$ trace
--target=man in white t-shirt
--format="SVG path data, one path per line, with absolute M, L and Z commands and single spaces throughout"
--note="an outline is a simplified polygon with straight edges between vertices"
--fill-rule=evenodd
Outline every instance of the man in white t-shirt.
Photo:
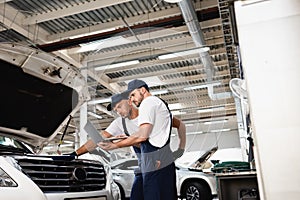
M 139 113 L 138 120 L 139 130 L 127 138 L 117 143 L 104 143 L 102 142 L 98 144 L 101 148 L 108 150 L 140 144 L 141 152 L 141 167 L 143 178 L 143 184 L 144 200 L 177 200 L 176 183 L 176 178 L 174 161 L 171 149 L 170 148 L 170 139 L 172 120 L 172 115 L 166 103 L 157 97 L 151 95 L 147 84 L 141 80 L 134 80 L 128 83 L 128 90 L 125 92 L 130 92 L 129 96 L 131 104 L 133 104 L 139 108 Z
M 121 93 L 112 96 L 112 101 L 107 107 L 108 112 L 109 111 L 113 110 L 120 115 L 118 116 L 105 130 L 101 132 L 102 136 L 107 137 L 122 135 L 127 132 L 129 135 L 138 131 L 138 109 L 131 105 L 129 105 L 128 98 L 128 93 Z M 185 146 L 186 135 L 185 134 L 185 127 L 181 120 L 175 117 L 173 119 L 173 127 L 177 128 L 178 132 L 179 142 L 179 146 L 177 150 L 173 152 L 174 159 L 178 158 L 183 154 Z M 132 188 L 130 200 L 143 200 L 143 194 L 142 177 L 140 173 L 135 173 L 135 179 Z M 87 142 L 71 154 L 78 156 L 94 150 L 98 146 L 90 138 Z M 133 147 L 139 159 L 140 150 L 139 148 Z M 122 123 L 125 122 L 125 124 Z
M 128 104 L 128 93 L 113 94 L 111 102 L 107 107 L 107 110 L 110 111 L 114 110 L 119 116 L 103 131 L 101 131 L 101 136 L 108 138 L 114 136 L 118 136 L 123 135 L 127 132 L 128 134 L 136 132 L 138 129 L 137 121 L 138 111 L 139 110 Z M 135 173 L 134 181 L 132 186 L 130 200 L 143 200 L 143 184 L 142 177 L 140 173 Z M 79 156 L 94 150 L 98 145 L 90 138 L 87 142 L 72 153 L 75 156 Z M 133 148 L 139 160 L 140 154 L 140 148 L 135 146 Z
M 122 118 L 124 118 L 129 133 L 133 133 L 137 131 L 138 130 L 137 123 L 138 109 L 134 108 L 134 107 L 129 105 L 128 102 L 128 93 L 118 93 L 120 94 L 116 94 L 111 97 L 111 103 L 107 106 L 107 110 L 110 111 L 115 110 L 118 115 L 120 116 L 113 120 L 113 122 L 104 130 L 100 133 L 103 137 L 110 138 L 108 137 L 123 135 L 124 131 L 122 123 Z M 73 155 L 79 156 L 91 151 L 95 149 L 97 146 L 92 139 L 90 139 L 75 151 L 74 150 Z
M 126 126 L 128 130 L 129 134 L 135 133 L 138 129 L 138 113 L 139 113 L 138 109 L 131 105 L 129 105 L 127 93 L 119 93 L 121 94 L 116 94 L 112 96 L 112 102 L 107 106 L 107 110 L 110 111 L 114 110 L 119 116 L 104 130 L 100 133 L 103 137 L 110 138 L 108 137 L 123 135 L 124 133 L 124 128 L 122 122 L 122 118 L 124 118 Z M 182 121 L 175 117 L 173 117 L 172 124 L 174 128 L 177 128 L 178 132 L 179 141 L 179 145 L 177 150 L 173 152 L 174 159 L 181 157 L 184 152 L 186 142 L 185 127 Z M 94 150 L 97 146 L 91 138 L 88 141 L 71 154 L 75 156 L 79 156 Z

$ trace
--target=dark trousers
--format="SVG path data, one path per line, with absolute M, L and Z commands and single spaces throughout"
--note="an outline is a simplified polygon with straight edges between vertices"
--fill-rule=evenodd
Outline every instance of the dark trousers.
M 172 164 L 168 165 L 168 166 L 161 169 L 149 172 L 143 173 L 144 196 L 144 200 L 176 200 L 177 198 L 176 181 L 176 177 L 175 166 L 173 162 Z
M 135 174 L 134 182 L 133 183 L 131 192 L 130 196 L 130 200 L 144 200 L 143 193 L 143 178 L 141 173 L 137 174 Z
M 173 157 L 168 142 L 164 147 L 160 148 L 153 146 L 148 140 L 141 143 L 141 169 L 143 177 L 143 186 L 144 200 L 177 200 L 176 179 L 176 171 Z

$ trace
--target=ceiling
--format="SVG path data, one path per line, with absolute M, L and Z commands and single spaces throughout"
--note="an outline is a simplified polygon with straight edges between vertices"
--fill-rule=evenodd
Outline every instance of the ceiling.
M 47 1 L 25 0 L 0 0 L 0 42 L 10 41 L 34 47 L 52 53 L 79 68 L 87 78 L 91 99 L 88 104 L 89 118 L 103 129 L 114 119 L 110 112 L 105 111 L 110 95 L 125 89 L 128 81 L 137 78 L 144 79 L 149 85 L 152 92 L 167 101 L 174 115 L 182 119 L 186 124 L 205 122 L 213 120 L 226 119 L 231 123 L 225 126 L 230 129 L 237 129 L 235 101 L 230 91 L 229 84 L 230 79 L 242 76 L 239 68 L 234 22 L 231 16 L 228 0 L 191 0 L 192 10 L 184 8 L 182 3 L 169 3 L 163 0 L 57 0 Z M 66 140 L 74 140 L 72 133 L 78 127 L 79 113 L 77 113 L 67 132 Z M 183 13 L 192 13 L 193 18 L 187 21 Z M 189 28 L 190 23 L 201 29 L 195 31 Z M 202 44 L 196 42 L 198 37 L 202 38 Z M 94 114 L 101 117 L 96 118 Z

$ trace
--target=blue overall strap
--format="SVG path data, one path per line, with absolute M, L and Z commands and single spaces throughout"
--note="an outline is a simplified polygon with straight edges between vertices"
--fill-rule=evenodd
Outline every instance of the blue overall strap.
M 130 136 L 130 135 L 126 126 L 126 123 L 125 118 L 122 118 L 122 124 L 124 133 L 128 136 Z M 140 162 L 140 155 L 141 151 L 139 147 L 133 146 L 133 148 Z
M 127 129 L 126 124 L 125 118 L 122 117 L 122 124 L 124 132 L 128 137 L 129 135 L 129 133 Z
M 170 116 L 170 128 L 169 135 L 168 139 L 166 143 L 163 147 L 169 144 L 170 142 L 171 135 L 172 129 L 172 114 L 168 106 L 168 103 L 164 100 L 160 98 L 159 98 L 165 105 L 167 108 L 169 112 Z
M 133 148 L 137 156 L 138 160 L 138 165 L 139 167 L 135 169 L 134 170 L 135 177 L 134 180 L 131 190 L 130 196 L 130 200 L 142 200 L 144 199 L 143 194 L 143 181 L 140 168 L 140 164 L 141 160 L 140 159 L 140 155 L 141 151 L 139 147 L 133 146 Z M 122 118 L 122 124 L 124 133 L 128 136 L 130 135 L 126 126 L 126 123 L 125 118 Z

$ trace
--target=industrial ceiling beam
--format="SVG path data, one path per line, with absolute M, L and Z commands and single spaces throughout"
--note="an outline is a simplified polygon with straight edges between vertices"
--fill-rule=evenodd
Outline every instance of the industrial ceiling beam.
M 131 1 L 133 0 L 95 0 L 93 1 L 86 1 L 83 3 L 79 3 L 76 5 L 69 7 L 63 8 L 58 10 L 54 10 L 51 12 L 44 13 L 33 15 L 24 19 L 23 24 L 24 25 L 30 25 L 37 24 L 43 22 L 60 18 L 65 17 L 76 14 L 89 11 L 107 7 L 112 6 L 118 4 L 120 4 Z
M 123 27 L 118 29 L 101 33 L 96 34 L 72 39 L 68 39 L 56 42 L 46 44 L 38 45 L 37 46 L 43 50 L 47 52 L 50 52 L 68 48 L 73 47 L 77 45 L 94 41 L 108 38 L 122 33 L 123 35 L 128 34 L 130 34 L 127 27 Z M 181 15 L 180 16 L 176 16 L 165 19 L 162 19 L 141 24 L 133 25 L 129 27 L 136 32 L 137 35 L 137 31 L 143 31 L 147 30 L 147 28 L 151 27 L 162 28 L 166 28 L 182 26 L 184 22 L 184 21 Z M 205 10 L 201 10 L 201 12 L 197 12 L 198 15 L 199 13 L 199 21 L 203 21 L 212 19 L 219 18 L 219 12 L 218 7 L 213 7 Z

